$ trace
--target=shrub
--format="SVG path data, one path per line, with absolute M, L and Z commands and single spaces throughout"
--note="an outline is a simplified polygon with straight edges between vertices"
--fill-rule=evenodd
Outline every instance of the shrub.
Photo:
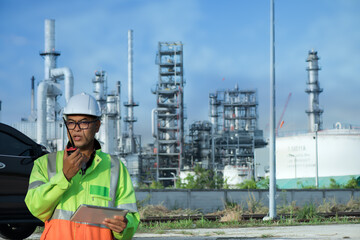
M 236 188 L 243 189 L 257 189 L 257 185 L 254 179 L 250 179 L 252 180 L 245 180 L 245 181 L 241 183 L 236 185 L 238 187 Z
M 357 179 L 360 179 L 360 178 L 358 178 L 352 177 L 344 186 L 344 188 L 351 189 L 358 189 L 360 188 L 359 184 L 359 180 Z
M 318 217 L 317 210 L 315 204 L 311 203 L 303 206 L 297 213 L 297 218 L 300 219 L 313 219 Z
M 194 169 L 195 174 L 193 175 L 188 174 L 188 176 L 184 179 L 184 183 L 179 180 L 178 179 L 176 186 L 177 188 L 188 189 L 221 189 L 224 185 L 224 181 L 221 175 L 216 174 L 214 170 L 205 169 L 198 165 Z
M 338 189 L 342 188 L 341 184 L 338 184 L 335 179 L 331 178 L 330 179 L 330 183 L 329 188 L 332 189 Z

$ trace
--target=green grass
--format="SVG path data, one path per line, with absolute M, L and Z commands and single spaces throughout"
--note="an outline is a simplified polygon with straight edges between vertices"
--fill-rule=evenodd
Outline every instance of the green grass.
M 260 238 L 270 238 L 274 237 L 274 235 L 268 234 L 264 234 L 260 236 L 262 237 Z
M 163 231 L 177 229 L 184 229 L 207 228 L 214 228 L 218 229 L 225 228 L 233 228 L 256 227 L 283 226 L 311 225 L 328 224 L 360 224 L 360 219 L 351 218 L 347 217 L 340 217 L 326 218 L 315 217 L 317 218 L 310 219 L 306 222 L 301 222 L 296 219 L 292 218 L 281 218 L 278 220 L 267 221 L 259 220 L 252 219 L 247 221 L 237 221 L 227 222 L 211 221 L 204 219 L 199 220 L 195 221 L 187 220 L 183 220 L 171 222 L 158 223 L 148 223 L 150 224 L 141 223 L 137 231 L 139 233 L 152 233 L 157 232 L 163 230 Z M 222 231 L 218 231 L 220 236 L 222 233 Z
M 244 221 L 241 216 L 244 213 L 265 213 L 269 211 L 258 203 L 254 197 L 250 196 L 247 202 L 247 210 L 242 206 L 235 203 L 227 202 L 225 205 L 225 210 L 217 213 L 224 216 L 220 220 L 214 221 L 207 220 L 203 218 L 194 221 L 189 219 L 170 222 L 141 223 L 137 232 L 153 232 L 164 230 L 162 231 L 177 229 L 213 228 L 215 229 L 228 228 L 261 227 L 284 226 L 310 225 L 329 224 L 343 224 L 360 223 L 360 218 L 342 217 L 337 216 L 330 218 L 324 218 L 318 213 L 344 211 L 358 211 L 360 208 L 360 199 L 352 199 L 346 204 L 336 204 L 335 200 L 328 202 L 324 202 L 318 206 L 312 203 L 307 204 L 302 207 L 297 207 L 295 202 L 282 206 L 278 208 L 280 214 L 291 214 L 287 217 L 281 215 L 279 219 L 267 221 L 252 219 Z M 162 208 L 156 208 L 156 212 Z M 165 214 L 169 214 L 167 210 Z

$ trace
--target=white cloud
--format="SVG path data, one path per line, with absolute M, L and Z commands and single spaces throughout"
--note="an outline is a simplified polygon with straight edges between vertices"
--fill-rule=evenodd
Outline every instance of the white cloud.
M 236 82 L 242 88 L 258 88 L 260 122 L 265 126 L 268 118 L 269 76 L 269 53 L 268 4 L 248 1 L 173 1 L 107 1 L 103 2 L 91 1 L 87 3 L 67 1 L 33 5 L 24 1 L 21 8 L 7 7 L 6 17 L 14 31 L 4 26 L 0 35 L 7 36 L 12 48 L 7 44 L 0 47 L 3 56 L 0 57 L 1 71 L 1 85 L 11 78 L 10 88 L 5 91 L 16 93 L 21 101 L 28 101 L 28 88 L 20 93 L 17 86 L 22 86 L 34 74 L 39 81 L 43 76 L 43 63 L 37 52 L 43 48 L 43 22 L 45 18 L 54 18 L 56 22 L 56 47 L 62 54 L 58 60 L 58 67 L 67 66 L 71 68 L 75 76 L 75 92 L 85 91 L 92 92 L 91 80 L 94 75 L 94 71 L 100 68 L 108 72 L 109 89 L 113 89 L 117 80 L 122 81 L 122 99 L 126 102 L 127 92 L 127 29 L 134 29 L 134 97 L 141 105 L 134 110 L 139 119 L 139 130 L 150 121 L 149 114 L 155 103 L 155 97 L 149 90 L 156 84 L 158 67 L 154 63 L 158 41 L 182 41 L 184 45 L 184 62 L 186 83 L 185 90 L 185 97 L 189 120 L 206 120 L 208 116 L 208 94 L 219 89 L 233 88 Z M 292 118 L 288 126 L 306 126 L 307 117 L 304 111 L 307 107 L 307 96 L 305 92 L 307 76 L 305 59 L 309 50 L 314 47 L 319 52 L 321 69 L 320 75 L 321 86 L 325 88 L 320 100 L 324 107 L 324 122 L 332 122 L 333 119 L 351 116 L 351 112 L 358 112 L 355 103 L 360 102 L 360 95 L 355 91 L 360 88 L 358 61 L 360 63 L 360 33 L 356 30 L 360 21 L 358 13 L 359 5 L 356 1 L 321 1 L 317 3 L 310 1 L 279 1 L 277 5 L 276 60 L 276 68 L 278 105 L 277 110 L 280 115 L 283 105 L 283 101 L 289 92 L 294 93 L 286 113 L 287 118 Z M 1 90 L 1 99 L 9 105 L 10 95 Z M 18 118 L 29 109 L 24 108 L 10 114 Z M 314 9 L 306 9 L 308 5 L 314 5 Z M 145 126 L 143 131 L 150 132 Z

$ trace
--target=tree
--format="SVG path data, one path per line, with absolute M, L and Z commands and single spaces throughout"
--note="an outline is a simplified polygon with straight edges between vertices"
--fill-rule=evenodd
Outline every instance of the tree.
M 214 170 L 205 169 L 198 165 L 194 168 L 194 175 L 188 174 L 184 181 L 182 182 L 178 180 L 176 186 L 177 188 L 188 189 L 220 189 L 224 186 L 224 181 L 221 175 L 216 174 Z

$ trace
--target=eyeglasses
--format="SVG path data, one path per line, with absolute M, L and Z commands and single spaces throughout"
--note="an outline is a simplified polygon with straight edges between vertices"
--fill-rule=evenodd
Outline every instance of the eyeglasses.
M 82 121 L 78 122 L 72 121 L 67 121 L 66 124 L 69 130 L 74 130 L 76 127 L 77 124 L 79 127 L 79 129 L 84 130 L 89 128 L 90 123 L 93 123 L 99 120 L 95 120 L 93 121 Z

